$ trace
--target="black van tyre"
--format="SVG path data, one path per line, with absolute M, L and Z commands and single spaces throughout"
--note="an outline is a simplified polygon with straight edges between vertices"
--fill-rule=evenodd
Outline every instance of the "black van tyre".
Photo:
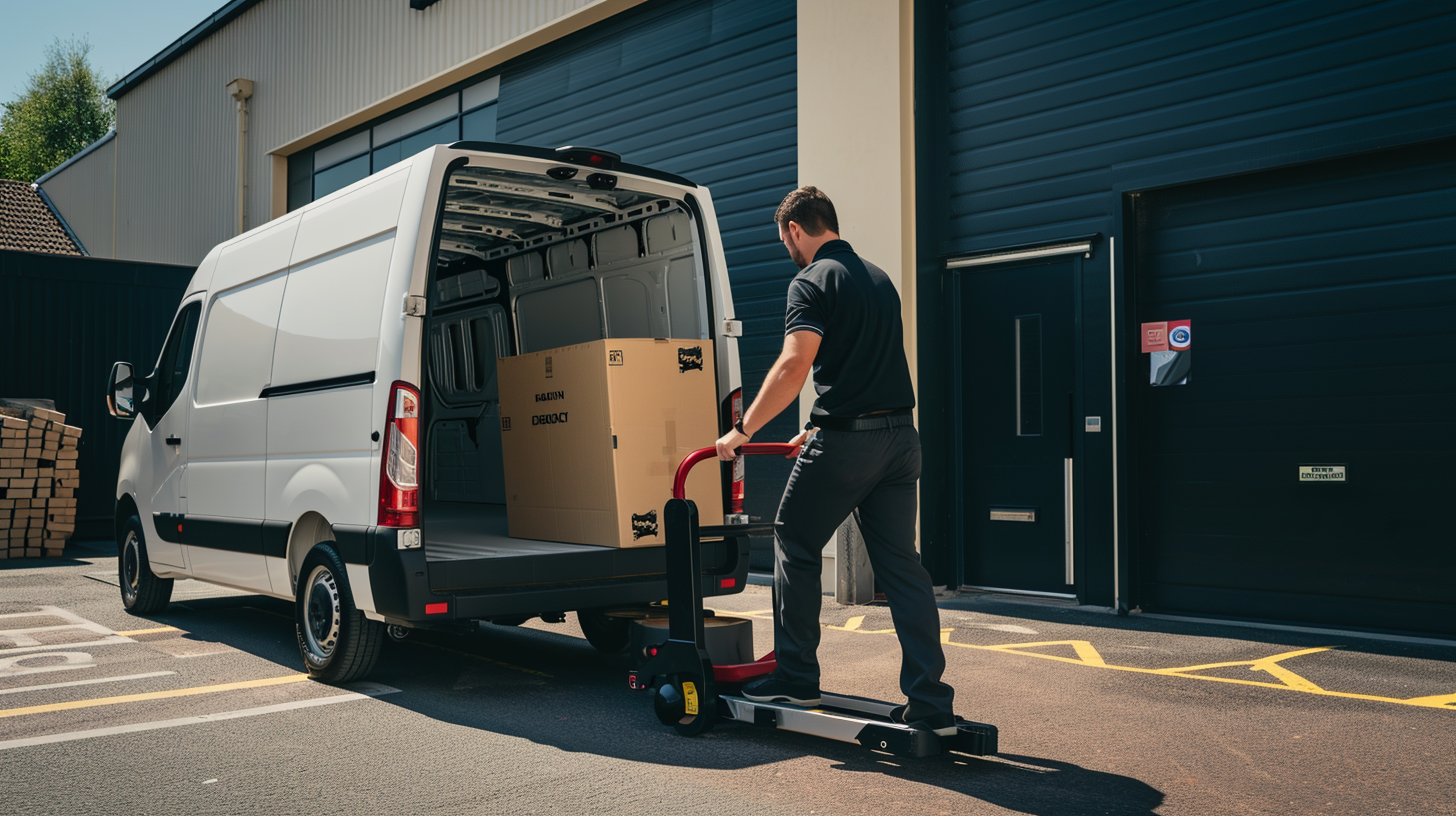
M 132 614 L 143 614 L 161 611 L 168 606 L 174 585 L 174 579 L 157 577 L 150 568 L 142 525 L 139 516 L 133 515 L 126 520 L 118 544 L 118 576 L 124 608 Z
M 578 610 L 576 614 L 579 625 L 588 641 L 595 649 L 606 654 L 621 654 L 629 648 L 632 618 L 625 616 L 612 616 L 601 610 Z
M 383 624 L 368 619 L 354 605 L 344 565 L 330 541 L 316 546 L 305 559 L 300 574 L 295 604 L 296 637 L 309 675 L 319 681 L 336 684 L 362 679 L 372 670 L 380 654 L 385 634 Z

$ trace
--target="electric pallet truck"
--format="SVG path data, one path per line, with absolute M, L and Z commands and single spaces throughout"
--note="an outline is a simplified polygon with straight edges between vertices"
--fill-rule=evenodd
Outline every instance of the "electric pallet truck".
M 668 641 L 644 648 L 645 665 L 629 674 L 629 686 L 635 690 L 653 690 L 655 712 L 660 721 L 686 737 L 706 733 L 721 719 L 860 744 L 869 750 L 916 758 L 951 752 L 980 756 L 997 753 L 997 727 L 958 719 L 956 735 L 947 737 L 892 721 L 893 704 L 870 699 L 823 693 L 821 705 L 811 708 L 789 704 L 753 702 L 737 694 L 742 685 L 772 672 L 776 665 L 773 652 L 750 664 L 714 665 L 708 654 L 704 633 L 703 582 L 712 578 L 703 575 L 699 545 L 702 540 L 754 534 L 772 535 L 772 524 L 714 526 L 700 527 L 695 503 L 685 498 L 685 486 L 691 467 L 717 456 L 715 447 L 697 450 L 682 462 L 676 474 L 672 496 L 664 510 L 668 588 Z M 752 443 L 741 446 L 740 455 L 794 455 L 798 447 L 784 443 Z

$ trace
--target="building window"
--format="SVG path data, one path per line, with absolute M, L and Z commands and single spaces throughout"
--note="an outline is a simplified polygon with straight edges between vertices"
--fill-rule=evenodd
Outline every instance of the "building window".
M 401 113 L 385 116 L 347 134 L 289 156 L 288 171 L 287 208 L 291 211 L 410 157 L 431 146 L 459 141 L 495 141 L 499 77 L 492 77 L 454 90 L 446 95 Z

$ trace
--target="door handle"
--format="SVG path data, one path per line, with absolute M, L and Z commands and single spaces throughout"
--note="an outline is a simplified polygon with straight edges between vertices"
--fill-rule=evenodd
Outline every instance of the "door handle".
M 172 436 L 168 436 L 165 440 L 166 444 L 172 446 L 179 446 L 182 441 L 180 437 Z

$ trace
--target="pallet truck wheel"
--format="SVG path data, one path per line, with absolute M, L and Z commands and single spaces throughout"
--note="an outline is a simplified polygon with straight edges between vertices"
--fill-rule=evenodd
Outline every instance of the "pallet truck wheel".
M 694 736 L 707 733 L 716 722 L 716 708 L 702 699 L 701 695 L 704 684 L 701 677 L 693 676 L 673 675 L 658 687 L 654 695 L 654 710 L 660 722 L 674 728 L 681 736 Z

